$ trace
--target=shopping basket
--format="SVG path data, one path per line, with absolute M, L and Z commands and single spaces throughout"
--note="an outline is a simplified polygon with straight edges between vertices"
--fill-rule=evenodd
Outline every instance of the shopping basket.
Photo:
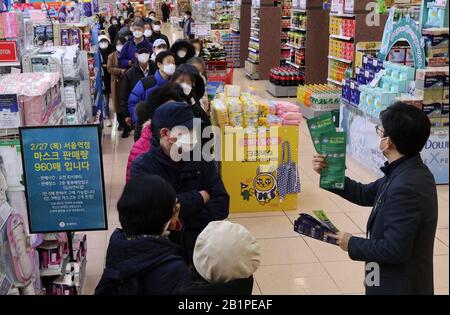
M 206 61 L 206 72 L 207 78 L 209 82 L 222 82 L 226 84 L 232 84 L 233 81 L 234 65 L 232 61 Z

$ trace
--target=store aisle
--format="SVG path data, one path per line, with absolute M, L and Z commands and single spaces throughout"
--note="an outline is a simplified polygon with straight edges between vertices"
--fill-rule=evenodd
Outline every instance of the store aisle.
M 310 212 L 317 209 L 322 209 L 329 213 L 330 219 L 342 230 L 363 237 L 370 209 L 353 205 L 330 193 L 318 188 L 319 176 L 312 171 L 311 162 L 314 150 L 305 121 L 302 121 L 300 132 L 299 162 L 302 192 L 299 196 L 299 207 L 297 211 L 259 212 L 240 214 L 230 214 L 230 220 L 243 225 L 249 229 L 260 243 L 262 255 L 262 264 L 255 276 L 254 294 L 360 294 L 364 293 L 363 282 L 364 263 L 352 262 L 341 249 L 312 239 L 300 236 L 293 232 L 293 223 L 299 212 Z M 116 204 L 125 183 L 125 173 L 129 150 L 133 142 L 133 138 L 121 139 L 119 132 L 107 130 L 103 140 L 103 151 L 109 231 L 88 232 L 88 256 L 87 275 L 84 294 L 92 294 L 103 270 L 104 259 L 109 237 L 114 229 L 119 226 Z M 449 294 L 449 186 L 438 186 L 439 198 L 439 220 L 435 246 L 435 286 L 437 294 Z M 363 182 L 373 181 L 376 177 L 362 166 L 348 157 L 347 164 L 347 175 Z M 242 69 L 235 69 L 234 84 L 240 85 L 244 89 L 250 85 L 256 87 L 259 95 L 271 99 L 264 89 L 264 81 L 251 81 L 246 78 Z M 172 43 L 179 35 L 179 31 L 170 33 L 169 39 Z

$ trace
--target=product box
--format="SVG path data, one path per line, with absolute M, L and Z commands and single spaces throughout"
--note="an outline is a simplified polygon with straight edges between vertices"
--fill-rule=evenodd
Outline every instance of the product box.
M 18 100 L 18 96 L 15 94 L 0 94 L 0 128 L 17 128 L 22 125 L 22 118 L 20 104 Z
M 423 105 L 422 110 L 429 118 L 432 126 L 438 127 L 441 125 L 442 109 L 443 109 L 442 102 L 437 102 L 431 101 L 433 102 L 424 102 Z

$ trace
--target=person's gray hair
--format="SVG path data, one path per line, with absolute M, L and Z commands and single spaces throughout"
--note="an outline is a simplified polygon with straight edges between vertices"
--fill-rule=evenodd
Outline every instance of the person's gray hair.
M 193 65 L 197 63 L 201 64 L 204 70 L 205 73 L 206 69 L 206 65 L 203 59 L 203 58 L 195 56 L 193 57 L 187 61 L 187 63 Z

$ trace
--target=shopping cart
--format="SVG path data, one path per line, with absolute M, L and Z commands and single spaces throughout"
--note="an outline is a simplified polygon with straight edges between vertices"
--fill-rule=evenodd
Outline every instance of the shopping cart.
M 232 61 L 206 61 L 206 72 L 207 78 L 209 82 L 222 82 L 225 84 L 232 84 L 233 81 L 234 65 Z

